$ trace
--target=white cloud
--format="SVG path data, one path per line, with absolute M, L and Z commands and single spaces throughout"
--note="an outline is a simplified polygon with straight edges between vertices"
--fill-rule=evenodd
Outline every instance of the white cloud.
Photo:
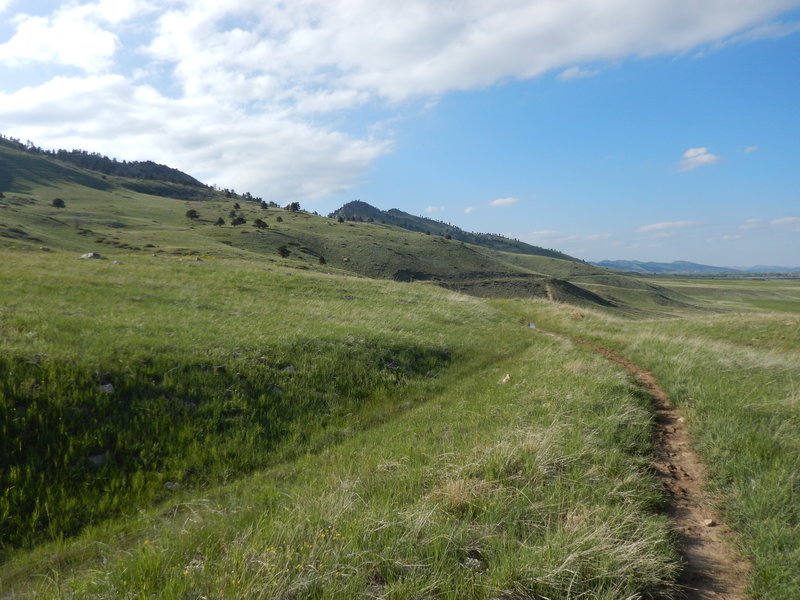
M 644 225 L 636 229 L 636 233 L 641 233 L 658 232 L 672 229 L 689 227 L 692 226 L 699 225 L 699 223 L 694 221 L 674 221 L 672 222 L 666 222 Z
M 501 207 L 510 206 L 515 204 L 519 202 L 519 199 L 514 197 L 506 197 L 504 198 L 498 198 L 489 202 L 489 206 L 496 207 Z
M 441 212 L 445 210 L 445 206 L 435 206 L 431 205 L 426 207 L 425 210 L 426 213 L 430 214 L 438 212 Z
M 738 234 L 725 234 L 727 235 L 722 235 L 720 239 L 722 241 L 730 241 L 740 239 L 742 238 L 742 236 Z
M 4 12 L 8 7 L 10 3 L 11 0 L 0 0 L 0 13 Z
M 587 241 L 603 241 L 611 238 L 613 236 L 610 234 L 593 234 L 586 236 L 583 238 Z
M 700 147 L 698 148 L 691 148 L 685 151 L 679 165 L 679 170 L 684 171 L 692 170 L 702 166 L 717 164 L 721 159 L 720 157 L 710 153 L 706 147 Z
M 70 79 L 73 90 L 64 89 L 63 79 L 8 93 L 0 98 L 0 121 L 15 124 L 6 133 L 52 147 L 80 147 L 128 158 L 156 158 L 230 187 L 249 188 L 259 195 L 287 194 L 296 197 L 330 194 L 354 185 L 391 146 L 389 140 L 344 134 L 339 121 L 324 121 L 329 114 L 371 105 L 398 112 L 408 99 L 426 104 L 451 91 L 478 89 L 512 79 L 525 79 L 556 71 L 563 80 L 594 73 L 575 65 L 601 65 L 627 59 L 678 53 L 746 35 L 753 39 L 783 32 L 758 28 L 798 3 L 793 0 L 761 0 L 757 2 L 685 1 L 677 8 L 674 0 L 503 0 L 454 3 L 429 0 L 378 3 L 373 0 L 110 0 L 73 0 L 57 3 L 50 15 L 21 15 L 13 20 L 14 34 L 0 46 L 0 63 L 11 68 L 39 64 L 82 69 L 86 77 Z M 135 82 L 100 77 L 136 71 Z M 57 89 L 62 105 L 36 94 Z M 713 155 L 693 159 L 707 165 Z M 0 10 L 9 8 L 9 0 L 0 0 Z M 150 60 L 132 66 L 135 58 Z
M 473 207 L 468 207 L 464 209 L 464 213 L 467 214 L 472 214 L 475 210 L 475 208 Z
M 757 151 L 760 149 L 759 146 L 746 146 L 743 151 L 745 154 L 749 154 Z
M 592 77 L 599 73 L 599 70 L 583 69 L 578 66 L 573 66 L 561 72 L 558 76 L 559 80 L 565 81 L 583 78 Z
M 746 220 L 742 225 L 737 228 L 742 231 L 747 230 L 755 229 L 763 224 L 763 220 L 758 218 L 752 218 Z
M 770 221 L 770 225 L 784 225 L 791 224 L 800 223 L 800 217 L 785 217 Z
M 151 87 L 131 84 L 118 74 L 82 78 L 57 78 L 41 86 L 26 88 L 12 94 L 0 94 L 0 114 L 9 121 L 28 124 L 15 128 L 15 135 L 52 147 L 82 147 L 131 160 L 150 159 L 183 169 L 204 181 L 221 184 L 276 200 L 311 198 L 344 191 L 353 185 L 377 157 L 390 149 L 384 141 L 352 138 L 336 131 L 312 126 L 299 120 L 269 113 L 246 115 L 236 107 L 207 98 L 170 99 Z
M 110 15 L 119 13 L 112 13 L 108 7 L 111 3 L 105 2 L 97 5 L 72 5 L 56 10 L 52 15 L 44 17 L 40 16 L 20 15 L 15 18 L 16 30 L 13 36 L 5 43 L 0 46 L 0 62 L 14 67 L 37 62 L 77 67 L 90 74 L 94 74 L 106 71 L 112 66 L 114 56 L 121 44 L 116 34 L 102 27 L 97 21 L 104 11 Z

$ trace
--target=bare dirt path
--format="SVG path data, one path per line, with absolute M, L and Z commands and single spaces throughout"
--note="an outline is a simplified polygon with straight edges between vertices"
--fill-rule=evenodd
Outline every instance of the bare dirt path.
M 545 286 L 546 293 L 547 299 L 551 302 L 555 302 L 555 298 L 553 292 L 552 286 L 548 283 L 546 283 Z
M 678 412 L 651 373 L 609 350 L 582 339 L 572 338 L 577 344 L 603 355 L 628 369 L 647 390 L 652 398 L 656 414 L 655 434 L 656 444 L 654 464 L 667 495 L 667 514 L 674 522 L 681 541 L 685 571 L 680 583 L 685 588 L 687 600 L 746 600 L 745 588 L 749 566 L 733 549 L 733 534 L 721 521 L 713 509 L 713 501 L 708 493 L 704 466 L 690 447 L 687 429 Z

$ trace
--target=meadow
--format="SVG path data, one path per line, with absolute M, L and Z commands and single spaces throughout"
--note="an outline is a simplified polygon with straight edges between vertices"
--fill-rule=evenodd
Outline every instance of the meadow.
M 708 470 L 719 513 L 735 531 L 734 544 L 752 565 L 746 581 L 751 598 L 793 600 L 800 595 L 800 409 L 798 405 L 800 350 L 800 282 L 625 277 L 575 260 L 508 253 L 374 223 L 351 223 L 227 198 L 217 192 L 193 201 L 153 197 L 118 180 L 1 148 L 0 157 L 20 174 L 4 179 L 0 213 L 0 598 L 274 598 L 291 599 L 410 598 L 494 600 L 683 598 L 680 538 L 666 513 L 668 500 L 653 469 L 655 418 L 651 397 L 625 369 L 575 342 L 578 338 L 612 350 L 652 372 L 678 406 Z M 406 283 L 391 280 L 398 269 L 430 276 L 430 281 Z M 247 225 L 214 225 L 234 213 Z M 102 259 L 78 259 L 94 249 Z M 56 193 L 66 207 L 51 206 Z
M 547 331 L 562 332 L 612 347 L 653 371 L 685 413 L 699 450 L 709 463 L 720 506 L 746 543 L 740 550 L 753 560 L 752 596 L 792 599 L 797 591 L 797 359 L 798 327 L 791 313 L 763 312 L 751 300 L 790 300 L 797 288 L 763 289 L 753 282 L 736 312 L 710 310 L 714 295 L 697 295 L 700 308 L 667 318 L 642 319 L 611 310 L 588 310 L 540 300 L 480 299 L 429 285 L 379 281 L 301 269 L 296 261 L 125 255 L 116 260 L 82 261 L 65 252 L 16 252 L 2 269 L 3 445 L 13 467 L 4 471 L 3 523 L 4 563 L 0 568 L 0 586 L 6 597 L 313 598 L 679 597 L 680 557 L 659 486 L 650 469 L 652 410 L 649 399 L 619 367 Z

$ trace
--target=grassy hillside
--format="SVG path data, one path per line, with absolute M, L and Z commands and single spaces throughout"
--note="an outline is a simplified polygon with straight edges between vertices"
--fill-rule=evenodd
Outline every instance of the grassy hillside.
M 248 258 L 274 261 L 280 252 L 298 267 L 401 281 L 429 281 L 460 292 L 486 297 L 542 297 L 581 304 L 612 307 L 648 302 L 653 305 L 679 303 L 683 300 L 649 284 L 607 272 L 557 253 L 532 254 L 527 244 L 509 253 L 439 235 L 417 232 L 377 222 L 339 222 L 300 210 L 290 211 L 201 187 L 149 180 L 134 180 L 91 172 L 39 155 L 0 144 L 0 165 L 5 174 L 0 201 L 0 248 L 52 249 L 81 253 L 96 251 L 113 259 L 119 252 L 163 255 Z M 56 198 L 64 202 L 63 209 L 52 205 Z M 235 227 L 234 220 L 244 221 Z
M 499 235 L 493 234 L 468 232 L 450 224 L 424 217 L 415 216 L 397 209 L 382 211 L 362 201 L 353 201 L 346 204 L 328 216 L 356 222 L 378 222 L 403 228 L 411 231 L 441 236 L 479 246 L 496 250 L 521 254 L 552 257 L 572 261 L 576 259 L 558 251 L 535 246 Z
M 122 261 L 77 261 L 67 254 L 9 252 L 15 266 L 4 268 L 2 322 L 7 378 L 2 391 L 4 442 L 14 461 L 3 504 L 7 561 L 0 571 L 0 589 L 44 597 L 116 597 L 128 595 L 254 597 L 351 597 L 378 592 L 397 597 L 479 598 L 489 591 L 563 597 L 569 589 L 607 598 L 669 589 L 678 569 L 647 462 L 649 443 L 647 403 L 610 365 L 527 328 L 527 324 L 479 300 L 430 286 L 347 278 L 297 270 L 279 261 L 268 268 L 254 261 L 210 258 L 199 263 L 166 257 L 128 257 Z
M 647 394 L 616 365 L 568 340 L 567 334 L 607 346 L 651 369 L 683 411 L 699 452 L 705 457 L 721 512 L 739 534 L 739 549 L 754 563 L 749 588 L 753 598 L 795 599 L 798 595 L 798 384 L 800 288 L 796 282 L 650 280 L 614 274 L 574 260 L 506 252 L 372 222 L 345 222 L 214 194 L 199 202 L 160 197 L 130 190 L 130 182 L 0 147 L 0 159 L 7 161 L 0 203 L 0 449 L 0 598 L 459 598 L 680 598 L 679 539 L 663 511 L 666 500 L 651 467 L 653 410 Z M 78 260 L 79 255 L 94 249 L 106 259 Z

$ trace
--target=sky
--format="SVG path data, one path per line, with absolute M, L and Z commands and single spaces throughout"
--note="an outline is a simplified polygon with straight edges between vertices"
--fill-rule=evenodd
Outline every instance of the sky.
M 325 214 L 354 199 L 448 222 L 470 231 L 498 233 L 585 259 L 685 260 L 723 266 L 800 265 L 800 0 L 304 0 L 0 0 L 0 133 L 48 148 L 84 149 L 126 160 L 153 160 L 181 169 L 202 181 Z

